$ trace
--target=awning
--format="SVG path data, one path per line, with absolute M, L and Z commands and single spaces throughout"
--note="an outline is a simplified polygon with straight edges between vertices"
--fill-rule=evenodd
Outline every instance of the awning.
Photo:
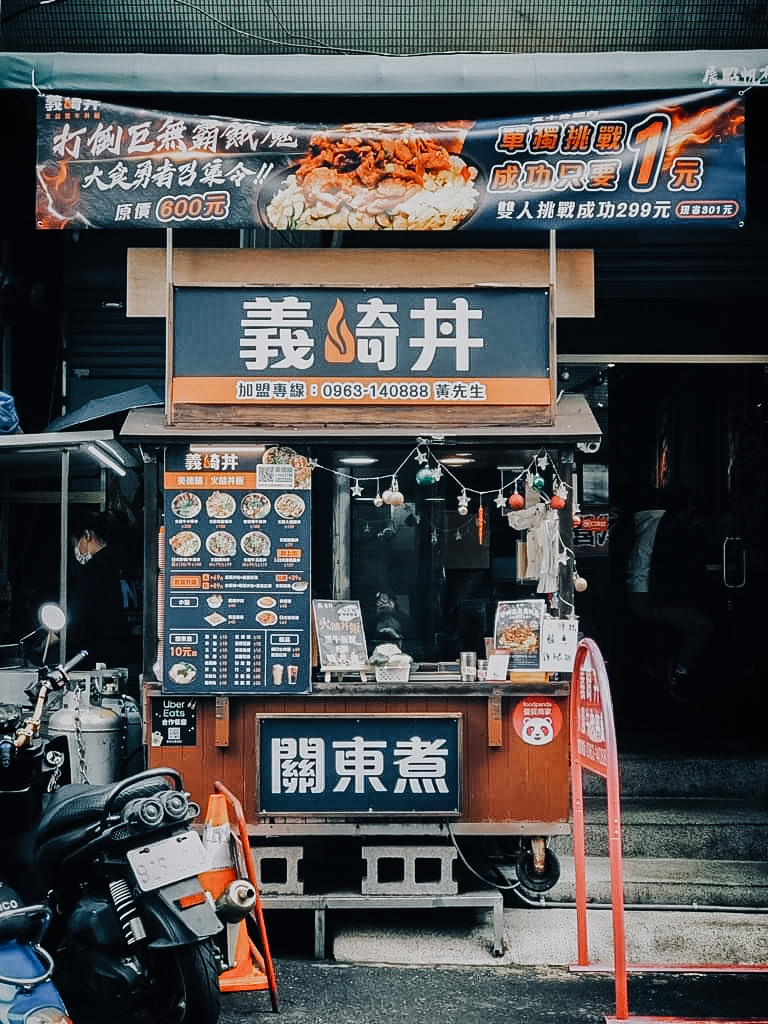
M 88 423 L 93 424 L 99 421 L 116 419 L 131 409 L 155 405 L 162 402 L 162 397 L 155 389 L 148 385 L 143 385 L 125 391 L 92 399 L 73 411 L 54 420 L 46 428 L 46 433 L 62 430 Z M 110 423 L 109 425 L 116 428 L 118 424 Z
M 190 442 L 219 441 L 251 443 L 280 443 L 292 445 L 311 442 L 349 446 L 350 437 L 317 425 L 307 428 L 299 423 L 275 435 L 274 431 L 261 433 L 257 424 L 239 425 L 218 423 L 214 426 L 166 425 L 163 407 L 150 407 L 132 411 L 127 417 L 119 435 L 124 443 L 152 444 L 185 444 Z M 583 395 L 564 395 L 557 402 L 554 422 L 547 426 L 514 424 L 504 427 L 497 426 L 475 427 L 470 423 L 465 427 L 442 431 L 437 420 L 431 436 L 444 438 L 448 441 L 496 440 L 527 445 L 539 445 L 559 443 L 599 442 L 603 433 Z M 401 425 L 394 419 L 385 426 L 355 425 L 353 438 L 362 440 L 415 441 L 413 426 Z
M 112 53 L 0 53 L 0 88 L 75 93 L 86 97 L 118 92 L 254 95 L 374 95 L 556 94 L 679 90 L 768 84 L 768 49 L 640 52 L 540 53 L 446 53 L 410 56 L 284 54 L 280 55 Z
M 92 430 L 75 432 L 27 433 L 0 436 L 0 471 L 5 479 L 53 477 L 61 474 L 62 456 L 68 456 L 68 472 L 72 475 L 91 473 L 104 465 L 94 451 L 102 453 L 108 457 L 133 460 L 116 441 L 112 430 Z

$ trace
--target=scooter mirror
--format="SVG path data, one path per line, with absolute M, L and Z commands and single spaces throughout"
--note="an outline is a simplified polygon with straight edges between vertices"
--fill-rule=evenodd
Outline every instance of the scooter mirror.
M 53 603 L 47 603 L 42 605 L 39 611 L 39 618 L 42 625 L 50 632 L 58 632 L 62 630 L 66 622 L 66 618 L 62 608 Z

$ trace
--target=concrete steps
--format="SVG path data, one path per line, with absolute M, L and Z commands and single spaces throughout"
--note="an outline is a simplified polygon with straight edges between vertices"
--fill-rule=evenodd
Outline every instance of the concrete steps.
M 623 861 L 624 899 L 627 906 L 654 905 L 684 909 L 716 908 L 765 909 L 768 922 L 768 861 L 713 860 L 675 857 L 668 858 L 630 857 Z M 605 857 L 587 857 L 586 865 L 588 900 L 591 904 L 609 904 L 611 898 L 609 860 Z M 574 863 L 572 856 L 561 856 L 561 877 L 555 887 L 547 894 L 546 899 L 555 902 L 573 901 L 575 897 Z
M 635 857 L 688 858 L 704 860 L 768 860 L 768 807 L 753 801 L 734 799 L 632 797 L 622 800 L 621 813 L 624 858 Z M 595 797 L 585 797 L 585 838 L 587 854 L 607 856 L 608 825 L 605 800 Z M 571 836 L 553 837 L 552 846 L 555 853 L 567 855 L 572 851 Z
M 643 756 L 621 757 L 623 876 L 628 959 L 638 963 L 762 965 L 768 958 L 768 758 Z M 500 959 L 492 954 L 488 915 L 483 911 L 463 912 L 452 921 L 427 910 L 413 917 L 371 914 L 365 922 L 340 917 L 333 926 L 335 959 L 361 962 L 564 966 L 576 960 L 575 885 L 571 837 L 557 836 L 550 843 L 560 862 L 561 876 L 556 886 L 543 896 L 528 896 L 528 903 L 509 893 L 504 912 L 505 951 Z M 590 960 L 610 962 L 612 955 L 612 920 L 605 783 L 594 776 L 585 776 L 586 862 Z M 491 857 L 493 868 L 515 883 L 516 876 L 512 862 Z
M 625 902 L 644 904 L 701 905 L 731 907 L 768 908 L 768 758 L 641 756 L 620 756 L 621 813 Z M 585 834 L 589 899 L 597 903 L 609 902 L 608 867 L 608 827 L 605 782 L 597 776 L 585 775 Z M 561 879 L 549 897 L 565 901 L 573 898 L 572 837 L 553 837 L 551 845 L 561 863 Z

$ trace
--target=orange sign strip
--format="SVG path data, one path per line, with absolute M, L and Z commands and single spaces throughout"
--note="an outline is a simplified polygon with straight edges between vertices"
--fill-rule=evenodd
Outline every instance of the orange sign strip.
M 184 471 L 166 471 L 163 476 L 163 482 L 165 490 L 184 489 L 214 489 L 225 487 L 230 490 L 251 489 L 256 487 L 256 473 L 237 470 L 229 471 L 220 471 L 186 470 Z M 221 448 L 223 452 L 227 450 L 226 443 L 222 441 Z
M 174 377 L 171 382 L 171 404 L 274 405 L 297 406 L 310 404 L 331 406 L 362 405 L 419 405 L 506 406 L 548 406 L 551 401 L 551 383 L 549 378 L 383 378 L 358 377 L 342 378 L 280 378 L 280 385 L 297 384 L 307 391 L 303 398 L 275 398 L 269 388 L 278 382 L 270 378 L 222 377 Z M 460 389 L 459 397 L 442 397 L 436 393 L 436 385 L 446 384 Z M 238 385 L 248 384 L 249 397 L 238 397 Z

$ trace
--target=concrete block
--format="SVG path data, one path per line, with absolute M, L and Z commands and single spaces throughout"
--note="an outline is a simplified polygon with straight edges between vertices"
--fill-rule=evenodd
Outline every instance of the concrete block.
M 453 865 L 457 855 L 454 846 L 398 846 L 378 845 L 362 847 L 362 856 L 366 863 L 366 872 L 362 882 L 362 894 L 367 895 L 379 895 L 430 894 L 453 895 L 458 892 L 458 884 L 453 878 Z
M 302 895 L 304 891 L 303 881 L 300 877 L 300 865 L 303 859 L 303 846 L 258 846 L 251 844 L 251 851 L 258 881 L 260 894 Z

